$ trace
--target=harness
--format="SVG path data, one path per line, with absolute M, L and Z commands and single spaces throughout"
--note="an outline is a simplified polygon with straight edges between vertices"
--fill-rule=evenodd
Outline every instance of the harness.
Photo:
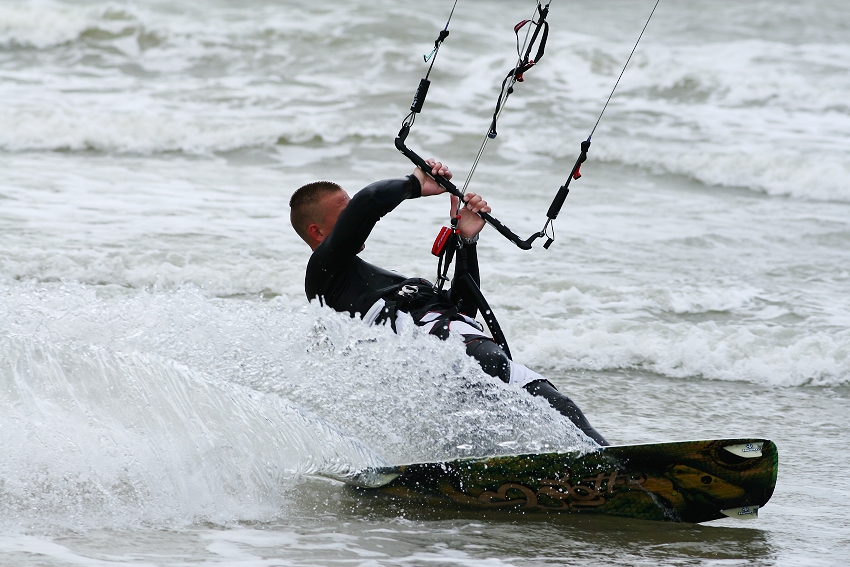
M 375 324 L 385 324 L 389 322 L 393 331 L 398 332 L 398 320 L 399 312 L 408 313 L 417 324 L 429 313 L 439 313 L 439 317 L 430 321 L 436 321 L 429 333 L 444 340 L 448 338 L 450 333 L 450 322 L 459 321 L 474 325 L 483 333 L 481 326 L 473 319 L 463 314 L 461 306 L 451 299 L 451 293 L 447 293 L 425 279 L 419 278 L 409 278 L 399 284 L 376 291 L 374 295 L 373 308 L 376 312 L 367 313 L 364 318 Z M 502 330 L 486 299 L 469 274 L 464 274 L 455 285 L 465 285 L 475 298 L 476 305 L 486 323 L 494 341 L 503 349 L 507 356 L 511 358 L 509 346 Z M 457 293 L 457 286 L 452 289 Z

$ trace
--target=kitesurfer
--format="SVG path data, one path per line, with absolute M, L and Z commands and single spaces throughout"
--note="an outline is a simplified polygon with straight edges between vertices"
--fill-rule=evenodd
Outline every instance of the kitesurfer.
M 361 190 L 352 198 L 336 183 L 323 181 L 306 184 L 293 194 L 290 201 L 292 226 L 313 251 L 306 269 L 305 290 L 309 300 L 315 299 L 337 311 L 360 317 L 369 324 L 388 323 L 396 330 L 404 324 L 414 324 L 445 340 L 452 330 L 462 336 L 468 354 L 476 359 L 486 373 L 547 400 L 552 407 L 567 417 L 587 435 L 602 446 L 608 442 L 593 428 L 576 404 L 558 391 L 541 375 L 511 360 L 501 347 L 483 333 L 483 328 L 474 318 L 477 312 L 475 301 L 463 289 L 446 295 L 425 279 L 406 277 L 366 262 L 358 256 L 376 223 L 404 200 L 441 194 L 446 190 L 417 167 L 412 174 L 404 178 L 379 181 Z M 478 235 L 485 223 L 477 213 L 489 213 L 491 208 L 480 195 L 470 192 L 465 194 L 457 226 L 467 252 L 465 266 L 456 265 L 455 279 L 459 278 L 458 269 L 464 269 L 476 283 L 480 282 L 476 249 Z M 451 171 L 442 163 L 428 159 L 433 175 L 451 179 Z M 452 212 L 458 210 L 458 197 L 452 196 Z

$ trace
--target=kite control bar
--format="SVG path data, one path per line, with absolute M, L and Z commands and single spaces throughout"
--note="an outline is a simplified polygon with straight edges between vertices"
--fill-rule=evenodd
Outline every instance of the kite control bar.
M 410 130 L 410 124 L 404 124 L 395 139 L 395 147 L 413 163 L 428 175 L 433 177 L 438 184 L 451 194 L 462 200 L 464 195 L 456 186 L 443 176 L 432 174 L 432 167 L 420 156 L 406 146 L 405 142 Z M 479 216 L 498 231 L 502 235 L 521 249 L 528 250 L 532 248 L 532 243 L 537 239 L 546 235 L 544 231 L 534 233 L 528 239 L 523 240 L 497 219 L 488 213 L 478 212 Z

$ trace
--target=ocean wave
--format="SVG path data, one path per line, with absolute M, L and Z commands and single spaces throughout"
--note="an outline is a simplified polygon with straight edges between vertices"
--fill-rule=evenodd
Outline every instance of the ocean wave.
M 784 149 L 758 149 L 722 150 L 707 144 L 703 145 L 682 144 L 608 141 L 596 145 L 594 156 L 602 161 L 640 167 L 658 174 L 670 174 L 690 178 L 708 186 L 742 188 L 770 195 L 817 201 L 850 202 L 850 161 L 836 152 L 814 155 L 790 152 Z
M 93 109 L 90 113 L 80 108 L 64 109 L 55 108 L 39 108 L 28 112 L 0 112 L 0 127 L 5 134 L 0 134 L 0 147 L 8 151 L 95 151 L 108 153 L 145 155 L 176 152 L 192 155 L 209 155 L 213 153 L 256 147 L 272 148 L 282 139 L 297 141 L 313 139 L 317 132 L 292 125 L 288 126 L 289 133 L 283 133 L 283 125 L 266 122 L 207 120 L 200 116 L 187 116 L 162 109 L 158 112 L 150 108 L 133 112 L 123 112 L 117 108 L 107 111 Z
M 523 354 L 577 369 L 600 370 L 638 369 L 676 378 L 697 376 L 715 380 L 744 381 L 771 387 L 804 386 L 846 386 L 850 381 L 850 332 L 790 332 L 787 328 L 760 324 L 745 326 L 718 326 L 710 323 L 672 325 L 648 324 L 609 319 L 587 323 L 566 338 L 567 348 L 552 346 L 525 350 Z
M 416 9 L 350 5 L 332 14 L 292 2 L 245 12 L 223 5 L 207 10 L 185 5 L 170 14 L 154 4 L 103 3 L 81 6 L 49 1 L 8 6 L 0 10 L 1 93 L 11 102 L 0 111 L 0 150 L 14 152 L 36 151 L 206 155 L 256 149 L 288 165 L 292 148 L 352 151 L 362 140 L 390 142 L 406 112 L 416 84 L 428 68 L 417 52 L 434 42 Z M 764 193 L 813 200 L 850 202 L 848 150 L 850 46 L 845 42 L 796 42 L 740 36 L 720 41 L 710 36 L 681 37 L 654 30 L 641 44 L 597 130 L 590 159 L 641 167 L 662 174 L 682 175 L 711 186 L 740 187 Z M 631 43 L 607 37 L 603 30 L 577 32 L 568 26 L 551 35 L 546 57 L 515 90 L 501 119 L 500 136 L 484 159 L 518 163 L 530 155 L 556 161 L 571 155 L 590 131 L 630 50 Z M 435 152 L 473 157 L 491 118 L 500 79 L 514 63 L 510 27 L 488 26 L 461 17 L 435 68 L 428 104 L 412 134 Z M 499 7 L 489 7 L 487 18 L 507 19 Z M 393 24 L 396 20 L 409 23 L 404 35 Z M 21 47 L 33 51 L 23 58 L 16 55 Z
M 78 5 L 46 1 L 36 2 L 19 2 L 12 5 L 4 5 L 0 12 L 0 49 L 28 48 L 42 50 L 63 46 L 75 41 L 117 42 L 124 38 L 133 37 L 144 44 L 154 45 L 159 43 L 156 33 L 147 31 L 142 13 L 131 4 L 109 2 L 99 5 Z
M 77 38 L 100 19 L 90 8 L 53 5 L 17 4 L 15 5 L 4 5 L 0 13 L 0 47 L 7 49 L 15 47 L 25 47 L 44 48 L 60 45 Z
M 505 327 L 521 338 L 513 348 L 522 357 L 544 367 L 610 371 L 636 369 L 676 378 L 701 377 L 714 380 L 743 381 L 770 387 L 809 386 L 828 387 L 850 385 L 850 333 L 844 324 L 850 314 L 833 310 L 816 325 L 811 314 L 796 313 L 769 297 L 764 291 L 753 288 L 700 287 L 684 286 L 673 288 L 622 287 L 583 293 L 575 289 L 545 293 L 539 305 L 532 308 L 531 324 L 509 324 Z M 796 324 L 806 318 L 810 324 Z
M 850 165 L 846 132 L 850 125 L 850 111 L 845 94 L 850 86 L 850 44 L 793 45 L 757 40 L 732 41 L 718 44 L 697 40 L 687 45 L 658 44 L 649 38 L 639 47 L 595 133 L 590 159 L 641 167 L 660 174 L 682 175 L 710 186 L 740 187 L 763 193 L 819 201 L 850 201 Z M 505 156 L 535 153 L 562 159 L 572 157 L 579 143 L 590 131 L 621 68 L 613 63 L 626 61 L 627 45 L 567 34 L 558 41 L 566 57 L 542 63 L 554 68 L 534 78 L 543 84 L 523 95 L 535 111 L 512 107 L 506 113 L 504 135 L 511 150 Z
M 45 151 L 69 152 L 92 151 L 104 153 L 149 155 L 180 152 L 187 155 L 204 156 L 246 149 L 261 149 L 287 163 L 289 148 L 301 146 L 318 149 L 342 146 L 346 148 L 359 139 L 390 135 L 370 121 L 365 122 L 347 121 L 352 109 L 340 107 L 325 107 L 321 114 L 308 108 L 300 113 L 298 102 L 284 110 L 259 107 L 238 112 L 231 110 L 217 110 L 201 100 L 185 105 L 176 105 L 154 98 L 141 97 L 129 104 L 124 102 L 104 107 L 89 99 L 74 103 L 66 99 L 58 104 L 48 97 L 42 100 L 20 103 L 17 107 L 0 110 L 0 149 L 10 152 Z

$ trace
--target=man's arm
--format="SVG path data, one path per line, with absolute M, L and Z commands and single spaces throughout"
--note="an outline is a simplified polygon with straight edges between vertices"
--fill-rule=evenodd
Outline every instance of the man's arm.
M 460 312 L 469 317 L 473 318 L 477 317 L 478 307 L 475 296 L 467 286 L 461 283 L 461 278 L 468 274 L 480 289 L 480 278 L 477 254 L 477 244 L 472 243 L 468 244 L 464 244 L 464 252 L 466 255 L 465 270 L 459 258 L 456 258 L 454 277 L 452 281 L 452 285 L 450 293 L 450 298 L 453 303 L 458 306 Z
M 465 270 L 459 258 L 456 262 L 451 298 L 464 314 L 475 319 L 477 312 L 477 306 L 474 294 L 464 285 L 454 286 L 460 283 L 460 279 L 467 273 L 480 289 L 480 277 L 477 253 L 477 243 L 469 242 L 463 246 L 466 253 Z M 482 212 L 491 212 L 490 208 L 480 195 L 471 192 L 464 195 L 464 206 L 458 211 L 459 199 L 453 195 L 451 199 L 451 213 L 454 217 L 456 210 L 459 217 L 458 224 L 460 235 L 463 239 L 477 241 L 477 236 L 486 224 L 477 213 Z
M 305 276 L 305 289 L 308 299 L 323 298 L 332 305 L 342 276 L 350 267 L 353 260 L 362 249 L 365 242 L 377 222 L 405 199 L 419 197 L 420 187 L 418 180 L 412 175 L 407 178 L 381 181 L 371 184 L 354 195 L 339 216 L 330 234 L 315 249 L 309 260 Z
M 398 206 L 403 200 L 421 197 L 421 187 L 419 181 L 412 175 L 405 178 L 379 181 L 369 185 L 354 195 L 339 217 L 332 231 L 316 250 L 329 257 L 329 261 L 342 262 L 360 252 L 368 237 L 379 220 Z
M 305 290 L 309 299 L 332 296 L 341 276 L 350 266 L 352 261 L 363 248 L 366 240 L 379 220 L 406 199 L 440 194 L 446 191 L 429 176 L 417 168 L 412 175 L 402 179 L 388 180 L 371 184 L 356 194 L 348 203 L 339 215 L 331 231 L 315 249 L 308 263 L 305 281 Z M 428 164 L 432 166 L 432 174 L 451 179 L 451 172 L 441 163 L 429 158 Z
M 321 246 L 325 247 L 323 254 L 329 255 L 332 261 L 344 261 L 360 252 L 372 230 L 379 220 L 399 205 L 403 200 L 444 193 L 445 189 L 438 185 L 433 178 L 416 168 L 412 174 L 406 178 L 380 181 L 372 184 L 355 194 L 340 215 L 333 229 Z M 433 167 L 432 174 L 441 175 L 447 179 L 451 179 L 452 175 L 448 168 L 441 163 L 429 158 L 426 162 Z
M 429 196 L 441 194 L 445 192 L 445 188 L 439 185 L 432 176 L 441 176 L 448 180 L 452 179 L 452 174 L 446 165 L 436 161 L 432 158 L 428 158 L 425 162 L 432 167 L 431 176 L 426 174 L 419 167 L 415 168 L 413 174 L 419 180 L 421 187 L 421 196 Z

